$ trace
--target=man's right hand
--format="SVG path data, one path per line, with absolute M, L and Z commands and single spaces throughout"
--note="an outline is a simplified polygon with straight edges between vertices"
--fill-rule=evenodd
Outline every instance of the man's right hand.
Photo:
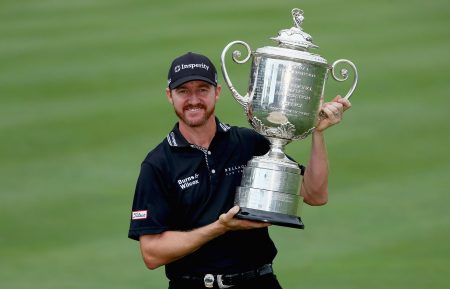
M 235 205 L 237 206 L 232 207 L 227 213 L 221 214 L 218 221 L 221 225 L 225 227 L 227 231 L 242 230 L 261 228 L 267 227 L 271 225 L 270 223 L 251 221 L 247 220 L 243 220 L 235 218 L 234 217 L 239 211 L 239 206 Z

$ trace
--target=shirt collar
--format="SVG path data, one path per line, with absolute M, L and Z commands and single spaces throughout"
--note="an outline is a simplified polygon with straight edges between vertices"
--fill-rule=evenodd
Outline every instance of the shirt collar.
M 184 147 L 191 146 L 191 145 L 184 137 L 181 133 L 179 129 L 179 123 L 177 122 L 171 132 L 167 135 L 166 140 L 171 147 Z M 216 116 L 215 121 L 216 119 L 216 135 L 218 134 L 227 133 L 230 129 L 231 127 L 219 121 L 219 120 Z

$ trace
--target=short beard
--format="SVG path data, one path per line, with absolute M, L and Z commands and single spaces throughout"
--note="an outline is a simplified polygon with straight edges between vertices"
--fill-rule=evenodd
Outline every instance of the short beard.
M 205 106 L 201 104 L 200 105 L 194 106 L 190 106 L 190 105 L 183 107 L 183 112 L 178 111 L 174 107 L 174 110 L 179 119 L 188 126 L 194 128 L 203 126 L 214 113 L 215 109 L 214 105 L 210 110 L 207 110 L 206 106 Z M 204 117 L 200 119 L 195 121 L 191 121 L 184 117 L 184 111 L 189 109 L 193 107 L 198 107 L 205 110 L 205 112 Z

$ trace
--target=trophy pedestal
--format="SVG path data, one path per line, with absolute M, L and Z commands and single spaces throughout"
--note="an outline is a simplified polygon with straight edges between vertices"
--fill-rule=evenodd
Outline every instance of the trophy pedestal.
M 238 219 L 242 219 L 245 220 L 265 222 L 270 223 L 276 225 L 287 227 L 300 229 L 304 229 L 304 225 L 300 217 L 296 216 L 287 215 L 285 214 L 265 211 L 247 208 L 241 208 L 239 212 L 234 216 Z
M 236 188 L 235 204 L 240 206 L 241 209 L 235 218 L 241 219 L 264 222 L 287 227 L 303 229 L 304 225 L 300 217 L 300 210 L 303 203 L 303 198 L 299 195 L 300 185 L 301 171 L 296 163 L 287 159 L 283 153 L 279 153 L 278 158 L 274 158 L 277 154 L 273 147 L 265 156 L 255 157 L 249 161 L 243 171 L 243 175 L 240 186 Z

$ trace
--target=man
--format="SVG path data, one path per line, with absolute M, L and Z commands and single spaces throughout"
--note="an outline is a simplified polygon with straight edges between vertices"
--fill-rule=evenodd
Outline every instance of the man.
M 221 87 L 217 82 L 216 68 L 206 56 L 188 52 L 173 61 L 169 71 L 166 95 L 179 120 L 166 139 L 148 154 L 143 162 L 134 197 L 129 237 L 140 241 L 141 252 L 146 265 L 150 270 L 165 265 L 170 289 L 183 288 L 281 288 L 273 272 L 272 263 L 277 251 L 268 233 L 268 223 L 235 219 L 234 215 L 239 211 L 239 207 L 233 205 L 235 190 L 241 181 L 242 169 L 253 156 L 265 154 L 269 149 L 269 143 L 264 137 L 250 129 L 234 127 L 221 123 L 215 115 L 215 105 L 219 98 Z M 312 136 L 312 148 L 309 163 L 305 170 L 300 193 L 309 205 L 324 205 L 328 200 L 328 165 L 323 133 L 325 129 L 340 121 L 344 111 L 352 106 L 348 101 L 337 96 L 332 102 L 323 104 L 321 109 L 328 116 L 319 120 Z

